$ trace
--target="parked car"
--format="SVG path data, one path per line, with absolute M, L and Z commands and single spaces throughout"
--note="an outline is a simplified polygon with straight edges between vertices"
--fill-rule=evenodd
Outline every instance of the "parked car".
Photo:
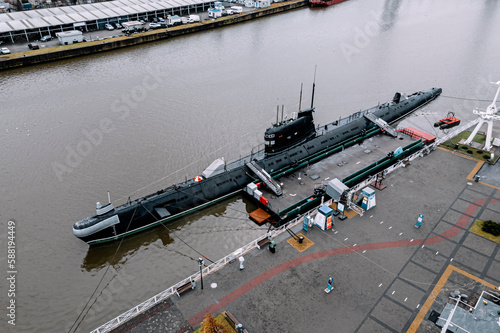
M 197 15 L 189 15 L 188 18 L 188 23 L 200 22 L 200 17 Z
M 115 25 L 117 29 L 121 29 L 122 27 L 122 25 L 118 22 L 116 23 L 115 24 Z
M 110 30 L 114 30 L 114 27 L 110 24 L 105 24 L 105 29 Z
M 29 43 L 28 46 L 30 50 L 34 50 L 39 49 L 39 45 L 35 43 Z
M 4 47 L 0 49 L 0 53 L 3 54 L 9 54 L 11 53 L 9 49 L 6 47 Z
M 158 29 L 162 27 L 161 24 L 157 23 L 150 23 L 149 26 L 150 29 Z
M 45 42 L 50 41 L 52 40 L 52 36 L 48 35 L 41 37 L 40 42 Z

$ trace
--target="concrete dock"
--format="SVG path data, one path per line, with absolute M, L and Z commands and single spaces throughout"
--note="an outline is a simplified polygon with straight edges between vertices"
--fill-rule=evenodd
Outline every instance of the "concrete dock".
M 377 206 L 363 215 L 341 221 L 335 219 L 334 230 L 322 231 L 315 227 L 306 232 L 299 225 L 293 229 L 295 233 L 304 235 L 308 246 L 299 248 L 297 242 L 286 233 L 276 238 L 278 252 L 272 253 L 265 247 L 245 255 L 245 270 L 239 270 L 238 259 L 209 276 L 203 276 L 204 290 L 198 281 L 195 289 L 173 296 L 132 320 L 125 323 L 112 332 L 191 332 L 198 327 L 205 313 L 218 314 L 227 309 L 251 332 L 440 332 L 439 328 L 427 319 L 432 309 L 440 313 L 449 299 L 450 291 L 459 290 L 470 297 L 500 285 L 500 245 L 470 232 L 471 227 L 476 219 L 492 219 L 498 221 L 500 216 L 500 185 L 492 176 L 476 182 L 472 179 L 476 173 L 500 174 L 500 165 L 488 166 L 483 170 L 478 162 L 441 149 L 437 150 L 392 173 L 385 179 L 386 189 L 376 192 Z M 307 175 L 317 174 L 323 179 L 329 176 L 329 169 L 319 170 L 312 166 Z M 354 150 L 348 165 L 354 165 L 364 155 L 363 151 Z M 334 288 L 329 294 L 325 293 L 329 275 L 333 278 Z M 422 227 L 414 228 L 419 214 L 424 214 Z M 408 138 L 401 142 L 391 139 L 400 145 L 409 144 Z M 344 159 L 339 153 L 335 158 Z
M 319 162 L 300 169 L 289 175 L 278 179 L 281 184 L 284 196 L 277 197 L 264 187 L 262 190 L 264 196 L 269 199 L 270 205 L 275 212 L 284 209 L 313 194 L 315 187 L 326 186 L 331 179 L 336 178 L 340 180 L 369 165 L 387 156 L 388 153 L 395 150 L 399 147 L 408 145 L 412 142 L 417 141 L 406 135 L 401 134 L 397 139 L 384 134 L 379 134 L 366 140 L 360 145 L 356 145 L 330 156 Z

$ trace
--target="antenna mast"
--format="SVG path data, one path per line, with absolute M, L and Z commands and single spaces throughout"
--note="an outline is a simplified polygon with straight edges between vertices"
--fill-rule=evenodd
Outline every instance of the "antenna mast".
M 284 106 L 284 97 L 283 100 L 282 108 L 281 117 L 281 121 L 283 121 Z
M 317 65 L 315 65 L 314 80 L 313 79 L 312 93 L 311 104 L 311 108 L 313 108 L 314 96 L 315 91 L 315 87 L 316 71 Z
M 277 109 L 276 120 L 276 124 L 280 123 L 279 122 L 279 99 L 278 97 Z
M 301 105 L 302 97 L 302 93 L 303 83 L 301 83 L 300 97 L 299 102 L 299 113 L 301 110 Z

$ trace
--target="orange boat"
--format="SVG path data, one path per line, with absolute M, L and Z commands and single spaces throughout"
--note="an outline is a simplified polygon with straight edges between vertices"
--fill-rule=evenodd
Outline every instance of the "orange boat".
M 458 119 L 452 116 L 450 116 L 439 120 L 439 122 L 434 123 L 434 127 L 439 127 L 440 129 L 444 129 L 454 127 L 460 124 L 460 119 Z
M 308 3 L 310 7 L 324 7 L 336 4 L 347 0 L 309 0 L 309 3 Z

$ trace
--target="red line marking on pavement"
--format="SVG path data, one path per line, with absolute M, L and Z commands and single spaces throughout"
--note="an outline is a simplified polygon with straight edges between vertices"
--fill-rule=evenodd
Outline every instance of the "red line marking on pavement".
M 365 250 L 372 250 L 413 246 L 418 246 L 422 244 L 423 239 L 417 240 L 404 240 L 384 242 L 360 245 L 326 250 L 313 253 L 302 256 L 283 263 L 259 275 L 240 287 L 231 292 L 224 297 L 220 299 L 218 303 L 213 304 L 188 319 L 188 323 L 193 327 L 201 322 L 207 313 L 215 313 L 262 283 L 275 276 L 289 269 L 310 261 L 322 258 L 338 255 L 364 251 Z M 439 243 L 447 238 L 453 237 L 463 230 L 454 226 L 449 229 L 438 236 L 434 236 L 427 239 L 424 244 L 426 245 Z M 480 199 L 471 204 L 466 208 L 465 213 L 472 216 L 480 206 L 484 205 L 487 199 Z M 471 217 L 463 214 L 457 221 L 456 226 L 464 228 Z M 500 201 L 493 198 L 490 202 L 500 202 Z

